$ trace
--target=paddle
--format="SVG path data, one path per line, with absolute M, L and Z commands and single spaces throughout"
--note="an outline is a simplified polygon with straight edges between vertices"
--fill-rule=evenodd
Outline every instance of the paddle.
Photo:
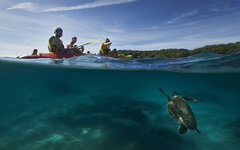
M 99 39 L 91 42 L 86 43 L 82 45 L 76 46 L 81 49 L 82 49 L 82 53 L 84 51 L 84 47 L 82 46 L 87 45 L 88 45 L 99 41 L 103 39 Z
M 94 43 L 99 41 L 103 39 L 99 39 L 97 40 L 83 44 L 84 45 L 79 45 L 82 46 Z

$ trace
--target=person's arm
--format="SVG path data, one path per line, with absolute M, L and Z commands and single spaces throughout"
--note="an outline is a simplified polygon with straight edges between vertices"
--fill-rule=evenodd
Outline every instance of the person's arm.
M 113 43 L 111 42 L 106 42 L 108 43 L 103 43 L 103 45 L 111 45 Z
M 49 40 L 49 44 L 48 48 L 49 46 L 49 51 L 52 52 L 56 52 L 56 42 L 54 38 L 52 36 Z
M 110 50 L 110 45 L 111 47 L 112 42 L 106 42 L 108 43 L 103 43 L 103 46 L 104 44 L 107 48 L 108 49 Z M 108 54 L 110 52 L 109 50 Z
M 60 39 L 56 39 L 56 50 L 59 52 L 64 52 L 64 45 L 63 45 L 61 40 Z
M 64 45 L 63 44 L 59 44 L 58 46 L 57 44 L 57 49 L 61 51 L 64 50 Z
M 67 47 L 67 49 L 71 48 L 71 44 L 68 44 Z

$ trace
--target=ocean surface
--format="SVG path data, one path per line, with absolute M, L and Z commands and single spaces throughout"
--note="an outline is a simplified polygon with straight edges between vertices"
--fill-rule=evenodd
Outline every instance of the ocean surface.
M 226 55 L 216 54 L 205 51 L 190 57 L 173 59 L 165 58 L 131 59 L 120 59 L 91 55 L 75 57 L 67 59 L 35 59 L 23 60 L 15 58 L 0 58 L 0 150 L 240 150 L 240 53 L 234 53 Z M 180 96 L 198 97 L 201 101 L 188 102 L 195 116 L 200 134 L 195 131 L 188 130 L 186 134 L 182 135 L 178 133 L 178 124 L 169 114 L 167 108 L 167 98 L 158 91 L 159 86 L 170 96 L 172 91 L 176 90 Z

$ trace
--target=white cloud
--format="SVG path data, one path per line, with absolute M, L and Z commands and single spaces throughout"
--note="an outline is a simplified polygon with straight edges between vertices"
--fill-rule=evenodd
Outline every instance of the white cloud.
M 239 7 L 238 6 L 232 7 L 231 7 L 227 5 L 223 6 L 219 7 L 221 6 L 217 7 L 213 7 L 208 9 L 212 12 L 218 13 L 216 12 L 227 12 L 225 13 L 233 11 L 238 11 L 239 13 Z
M 7 10 L 21 9 L 31 12 L 34 12 L 36 9 L 33 3 L 29 2 L 23 2 L 25 3 L 20 3 L 12 6 L 6 9 L 9 9 Z
M 14 26 L 18 24 L 18 26 L 22 23 L 32 23 L 36 25 L 45 25 L 45 26 L 47 25 L 46 22 L 51 22 L 45 19 L 39 19 L 39 17 L 33 17 L 33 18 L 17 14 L 12 14 L 8 12 L 5 12 L 0 10 L 0 20 L 4 20 L 4 22 L 1 22 L 0 25 L 1 27 L 1 24 L 5 24 L 5 26 Z M 26 26 L 24 25 L 24 27 L 28 27 Z
M 60 7 L 52 7 L 40 10 L 36 5 L 31 2 L 26 2 L 17 4 L 12 6 L 6 9 L 10 10 L 19 9 L 25 10 L 31 12 L 50 12 L 61 11 L 76 10 L 92 8 L 107 6 L 112 5 L 117 5 L 127 3 L 134 2 L 138 0 L 96 0 L 96 1 L 89 3 L 84 4 L 75 6 L 71 6 L 65 7 L 64 6 Z
M 175 18 L 172 19 L 166 22 L 165 24 L 171 24 L 175 23 L 175 22 L 185 18 L 191 16 L 195 15 L 198 11 L 197 10 L 193 10 L 193 11 L 187 13 L 183 13 Z
M 213 12 L 217 12 L 222 11 L 218 8 L 210 8 L 209 10 Z
M 60 11 L 75 10 L 83 9 L 92 8 L 106 6 L 110 5 L 114 5 L 126 3 L 133 2 L 137 0 L 98 0 L 94 2 L 81 5 L 68 7 L 61 7 L 49 8 L 45 10 L 43 10 L 43 12 L 47 12 Z

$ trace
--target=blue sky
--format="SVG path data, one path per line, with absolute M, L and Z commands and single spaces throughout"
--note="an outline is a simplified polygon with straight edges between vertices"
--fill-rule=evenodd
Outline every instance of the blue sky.
M 58 26 L 63 27 L 63 35 L 62 39 L 65 45 L 70 42 L 72 36 L 78 36 L 78 45 L 88 42 L 107 37 L 113 42 L 112 48 L 123 49 L 152 50 L 157 50 L 167 48 L 185 48 L 192 49 L 207 45 L 240 41 L 240 0 L 160 0 L 68 0 L 0 0 L 0 57 L 7 56 L 14 57 L 19 55 L 30 54 L 35 47 L 42 52 L 47 52 L 47 45 L 48 39 L 53 33 L 53 27 Z M 98 52 L 100 42 L 85 46 L 85 50 L 89 50 L 94 53 Z

